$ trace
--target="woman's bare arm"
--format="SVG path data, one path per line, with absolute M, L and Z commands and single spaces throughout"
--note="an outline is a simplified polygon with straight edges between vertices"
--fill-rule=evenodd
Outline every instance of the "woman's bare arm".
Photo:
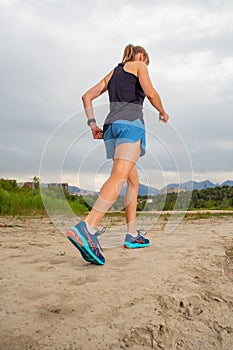
M 88 119 L 90 119 L 94 118 L 94 113 L 92 104 L 92 100 L 93 100 L 98 97 L 102 94 L 107 90 L 108 83 L 113 73 L 113 70 L 105 76 L 102 80 L 90 89 L 84 94 L 83 93 L 82 99 L 84 106 L 85 112 Z M 94 139 L 102 139 L 103 137 L 103 131 L 97 126 L 96 122 L 90 122 L 89 126 L 90 125 Z
M 93 118 L 94 116 L 93 108 L 92 104 L 92 100 L 93 100 L 98 97 L 106 91 L 107 91 L 107 86 L 110 79 L 112 75 L 113 71 L 112 71 L 106 75 L 102 80 L 86 92 L 82 97 L 82 99 L 87 117 L 89 119 Z M 96 123 L 91 122 L 90 125 L 92 128 L 96 126 Z
M 146 64 L 143 62 L 138 62 L 138 77 L 143 90 L 148 99 L 153 106 L 154 107 L 159 111 L 160 115 L 160 120 L 167 122 L 169 118 L 163 107 L 161 99 L 159 95 L 153 86 L 149 76 L 148 70 Z

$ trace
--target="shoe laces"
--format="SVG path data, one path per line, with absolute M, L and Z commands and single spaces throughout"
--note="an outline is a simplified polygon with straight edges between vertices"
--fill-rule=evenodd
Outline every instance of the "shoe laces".
M 104 227 L 100 230 L 97 230 L 94 235 L 96 236 L 96 238 L 104 233 L 105 233 L 106 229 L 106 227 Z M 99 247 L 102 252 L 103 252 L 103 249 L 98 239 L 97 238 L 97 242 Z
M 97 236 L 101 235 L 106 231 L 106 227 L 104 227 L 100 230 L 98 230 L 95 232 L 95 236 Z
M 142 229 L 138 229 L 137 231 L 138 235 L 145 236 L 147 233 L 147 231 Z

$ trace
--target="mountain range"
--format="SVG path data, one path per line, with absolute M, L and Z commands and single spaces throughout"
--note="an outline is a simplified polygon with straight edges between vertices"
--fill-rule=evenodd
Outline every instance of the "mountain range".
M 164 187 L 160 190 L 154 187 L 145 185 L 140 183 L 139 188 L 138 195 L 142 196 L 151 195 L 156 195 L 160 194 L 160 193 L 173 188 L 177 188 L 182 189 L 187 191 L 196 190 L 201 190 L 207 188 L 212 188 L 225 186 L 229 186 L 233 187 L 233 182 L 232 180 L 228 180 L 224 182 L 221 184 L 217 183 L 217 184 L 211 182 L 211 181 L 207 180 L 199 182 L 191 180 L 186 182 L 178 184 L 179 183 L 171 183 Z M 83 195 L 98 195 L 98 192 L 86 190 L 81 189 L 75 186 L 68 186 L 68 191 L 71 193 L 79 193 Z M 126 190 L 126 186 L 124 186 L 121 192 L 121 195 L 124 195 Z
M 175 183 L 167 185 L 164 189 L 168 188 L 166 189 L 177 187 L 181 189 L 184 189 L 188 191 L 195 190 L 201 190 L 207 188 L 211 188 L 227 186 L 233 186 L 233 182 L 232 180 L 228 180 L 224 182 L 221 184 L 217 183 L 217 184 L 210 182 L 212 181 L 207 180 L 199 182 L 191 180 L 190 181 L 183 183 L 179 184 Z

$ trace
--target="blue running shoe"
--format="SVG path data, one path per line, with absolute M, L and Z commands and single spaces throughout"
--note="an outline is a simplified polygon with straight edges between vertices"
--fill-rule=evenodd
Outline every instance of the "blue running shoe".
M 101 254 L 100 249 L 103 250 L 102 249 L 99 242 L 97 237 L 105 232 L 105 228 L 104 227 L 101 231 L 97 231 L 95 234 L 91 234 L 87 229 L 86 224 L 84 221 L 82 221 L 78 223 L 78 224 L 67 231 L 66 234 L 67 237 L 71 242 L 80 252 L 84 260 L 85 260 L 93 264 L 102 265 L 104 265 L 105 261 L 105 257 Z
M 150 241 L 142 236 L 143 235 L 144 235 L 148 232 L 141 230 L 137 230 L 138 235 L 139 236 L 135 237 L 129 234 L 126 234 L 126 235 L 123 247 L 125 248 L 132 249 L 138 248 L 142 248 L 146 247 L 150 245 Z

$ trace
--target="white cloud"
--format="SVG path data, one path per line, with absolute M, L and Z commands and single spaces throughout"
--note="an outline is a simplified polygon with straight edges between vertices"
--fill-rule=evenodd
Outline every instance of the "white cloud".
M 9 1 L 0 0 L 1 79 L 0 84 L 1 98 L 1 145 L 0 176 L 28 177 L 37 174 L 42 151 L 47 139 L 56 127 L 70 115 L 82 109 L 81 96 L 84 91 L 94 84 L 120 61 L 125 44 L 131 43 L 145 46 L 151 57 L 150 73 L 155 86 L 158 90 L 166 107 L 171 115 L 171 122 L 179 132 L 187 146 L 192 159 L 195 174 L 199 177 L 203 174 L 215 177 L 228 175 L 232 168 L 231 156 L 232 148 L 233 59 L 232 40 L 232 22 L 233 6 L 232 1 L 155 1 L 96 1 L 94 6 L 91 0 L 81 3 L 76 1 L 16 0 Z M 67 174 L 72 174 L 72 163 L 75 158 L 78 164 L 82 159 L 83 153 L 94 144 L 87 136 L 79 149 L 75 149 L 66 164 Z M 166 140 L 166 129 L 162 129 L 146 110 L 145 117 L 148 130 L 155 130 L 158 136 L 163 133 Z M 162 150 L 158 148 L 158 156 L 169 179 L 176 176 Z M 77 137 L 87 130 L 84 113 L 78 113 L 78 123 L 72 126 L 77 133 Z M 69 130 L 65 129 L 59 140 L 58 150 L 69 143 Z M 99 122 L 102 123 L 106 114 L 106 107 L 95 108 Z M 96 172 L 95 163 L 85 164 L 86 173 Z M 95 106 L 107 102 L 107 94 L 94 102 Z M 106 176 L 104 171 L 99 173 L 98 184 Z M 150 181 L 157 187 L 156 176 L 150 176 Z M 145 169 L 151 169 L 145 157 Z M 104 153 L 98 158 L 102 163 Z M 180 148 L 176 145 L 176 155 Z M 154 110 L 154 119 L 158 115 Z

